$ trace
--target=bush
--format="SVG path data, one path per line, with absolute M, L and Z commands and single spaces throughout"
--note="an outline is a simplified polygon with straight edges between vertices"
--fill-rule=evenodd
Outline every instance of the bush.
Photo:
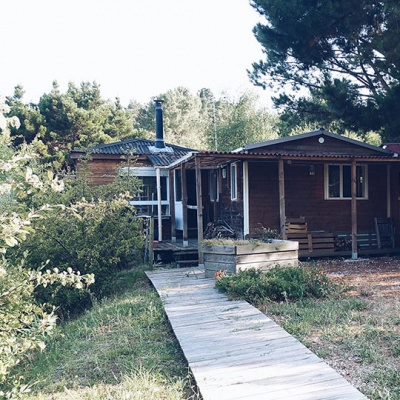
M 281 267 L 277 266 L 266 272 L 254 268 L 246 270 L 241 270 L 237 274 L 221 276 L 216 282 L 216 288 L 221 291 L 227 293 L 231 298 L 238 299 L 243 299 L 256 306 L 269 301 L 293 301 L 309 297 L 320 298 L 336 294 L 344 290 L 343 285 L 330 278 L 322 271 L 312 266 L 298 267 Z
M 108 289 L 116 272 L 131 267 L 140 253 L 143 245 L 143 237 L 140 221 L 136 217 L 136 213 L 133 207 L 129 206 L 126 196 L 117 196 L 110 200 L 87 201 L 83 200 L 69 207 L 59 207 L 46 213 L 47 214 L 33 224 L 34 231 L 20 247 L 20 254 L 26 253 L 26 262 L 32 268 L 36 268 L 45 260 L 49 260 L 49 266 L 64 270 L 71 268 L 78 271 L 82 274 L 95 274 L 95 282 L 90 288 L 91 293 L 79 292 L 57 285 L 51 285 L 35 291 L 36 299 L 41 303 L 49 303 L 59 308 L 57 313 L 64 316 L 78 313 L 91 304 L 91 294 L 99 299 L 108 293 Z

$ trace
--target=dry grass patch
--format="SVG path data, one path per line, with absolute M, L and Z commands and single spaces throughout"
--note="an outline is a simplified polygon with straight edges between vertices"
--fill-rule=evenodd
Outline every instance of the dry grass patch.
M 352 288 L 342 298 L 319 301 L 308 300 L 295 303 L 268 304 L 265 311 L 284 328 L 296 337 L 372 400 L 378 399 L 393 400 L 400 400 L 400 259 L 395 257 L 386 257 L 352 261 L 330 259 L 317 261 L 317 266 L 324 269 L 329 275 L 341 279 Z

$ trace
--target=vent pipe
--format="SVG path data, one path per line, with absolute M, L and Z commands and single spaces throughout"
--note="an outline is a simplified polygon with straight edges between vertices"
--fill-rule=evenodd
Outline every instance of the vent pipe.
M 156 131 L 155 148 L 160 149 L 161 149 L 165 148 L 163 129 L 163 113 L 162 104 L 165 100 L 156 99 L 155 102 L 155 109 L 156 127 Z

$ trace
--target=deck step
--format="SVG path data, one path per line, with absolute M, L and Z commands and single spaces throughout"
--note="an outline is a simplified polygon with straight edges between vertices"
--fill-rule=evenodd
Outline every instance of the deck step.
M 176 251 L 175 250 L 174 255 L 189 255 L 198 254 L 198 250 L 189 250 L 187 251 Z
M 188 265 L 188 264 L 191 265 L 197 265 L 199 261 L 197 260 L 199 259 L 194 259 L 196 260 L 178 260 L 175 262 L 179 265 L 183 264 Z

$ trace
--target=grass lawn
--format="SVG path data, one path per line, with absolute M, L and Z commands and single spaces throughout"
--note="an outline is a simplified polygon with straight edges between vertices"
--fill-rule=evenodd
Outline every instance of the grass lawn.
M 128 271 L 120 274 L 116 288 L 117 296 L 105 300 L 76 320 L 61 325 L 47 345 L 46 351 L 33 357 L 28 364 L 24 364 L 21 374 L 30 382 L 37 382 L 28 398 L 36 400 L 77 399 L 200 399 L 185 359 L 166 319 L 160 299 L 142 271 Z M 321 300 L 309 299 L 296 302 L 266 303 L 257 305 L 280 325 L 323 359 L 372 400 L 400 400 L 400 296 L 365 296 L 372 291 L 368 289 L 357 294 Z
M 27 382 L 36 382 L 28 398 L 37 400 L 42 399 L 52 400 L 61 399 L 166 399 L 199 399 L 195 384 L 190 375 L 187 363 L 167 321 L 160 299 L 142 271 L 127 271 L 119 275 L 115 290 L 119 294 L 112 298 L 106 299 L 77 319 L 61 325 L 47 343 L 47 348 L 43 353 L 37 354 L 21 370 L 21 375 L 25 376 Z
M 322 300 L 306 300 L 295 303 L 269 304 L 263 310 L 281 326 L 323 359 L 371 400 L 400 400 L 400 298 L 389 301 L 385 299 L 362 299 L 356 297 Z

